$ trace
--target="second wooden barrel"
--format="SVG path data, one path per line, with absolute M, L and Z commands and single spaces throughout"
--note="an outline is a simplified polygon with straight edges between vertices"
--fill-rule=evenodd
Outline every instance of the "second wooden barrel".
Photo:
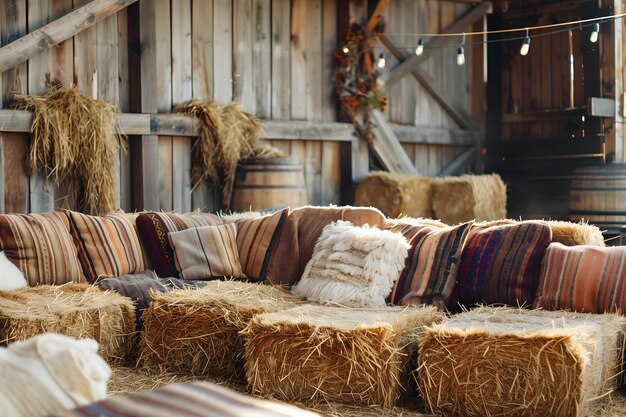
M 289 206 L 293 208 L 307 205 L 308 201 L 302 165 L 298 159 L 283 157 L 273 158 L 249 158 L 239 163 L 234 184 L 231 202 L 231 209 L 235 211 L 256 210 L 278 208 Z
M 575 221 L 584 220 L 599 227 L 600 229 L 619 233 L 621 226 L 626 224 L 626 164 L 620 163 L 611 163 L 607 164 L 592 164 L 579 167 L 574 170 L 569 196 L 569 210 L 570 220 Z

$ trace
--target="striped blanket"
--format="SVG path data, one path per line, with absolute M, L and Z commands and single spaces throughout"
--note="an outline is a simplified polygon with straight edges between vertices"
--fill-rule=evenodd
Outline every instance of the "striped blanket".
M 116 396 L 69 411 L 54 415 L 50 417 L 225 417 L 245 416 L 250 417 L 312 417 L 320 415 L 285 404 L 258 399 L 241 394 L 221 386 L 206 382 L 192 382 L 194 383 L 168 385 L 158 390 L 134 393 L 127 396 Z

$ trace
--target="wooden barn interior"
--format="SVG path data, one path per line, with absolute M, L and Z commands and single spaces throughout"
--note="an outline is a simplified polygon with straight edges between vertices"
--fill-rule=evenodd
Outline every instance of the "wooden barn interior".
M 409 217 L 431 217 L 452 225 L 471 220 L 549 220 L 587 222 L 599 228 L 607 245 L 626 245 L 626 57 L 624 53 L 626 0 L 33 0 L 0 0 L 0 215 L 74 211 L 95 215 L 107 214 L 83 209 L 84 184 L 75 177 L 57 178 L 56 167 L 31 168 L 36 113 L 18 103 L 34 103 L 59 87 L 112 106 L 116 127 L 127 145 L 116 148 L 112 171 L 115 185 L 114 208 L 129 212 L 220 213 L 279 209 L 285 206 L 376 206 L 376 202 L 357 201 L 358 185 L 377 171 L 429 181 L 495 175 L 507 187 L 503 211 L 491 218 L 444 218 L 436 208 Z M 206 127 L 197 115 L 178 110 L 189 100 L 224 107 L 237 102 L 245 116 L 261 124 L 261 141 L 284 160 L 271 166 L 240 159 L 231 194 L 206 177 L 194 182 L 196 151 Z M 384 412 L 368 403 L 349 410 L 289 401 L 328 415 L 426 416 L 423 406 L 400 406 Z M 368 90 L 345 93 L 348 81 L 337 76 L 341 66 L 369 78 Z M 418 194 L 418 190 L 393 217 L 399 216 L 431 196 Z M 116 370 L 117 380 L 143 377 L 144 389 L 154 375 Z M 359 109 L 351 114 L 340 100 L 360 93 Z M 452 206 L 467 197 L 452 192 L 440 204 Z M 389 200 L 385 186 L 371 193 Z M 457 413 L 429 409 L 438 415 L 481 415 Z M 526 38 L 531 45 L 524 55 L 519 51 Z M 245 184 L 245 173 L 261 174 Z M 571 414 L 527 414 L 584 416 L 579 409 Z M 626 406 L 623 391 L 619 408 Z M 158 381 L 177 382 L 173 376 Z M 355 44 L 359 55 L 351 58 Z

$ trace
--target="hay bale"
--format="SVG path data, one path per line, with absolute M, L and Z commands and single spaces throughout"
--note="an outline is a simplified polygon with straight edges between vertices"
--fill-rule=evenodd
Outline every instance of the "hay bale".
M 431 185 L 432 179 L 428 177 L 418 177 L 409 175 L 393 174 L 380 171 L 371 173 L 359 183 L 356 190 L 355 201 L 355 206 L 370 206 L 378 208 L 389 218 L 396 218 L 402 215 L 413 217 L 423 217 L 427 218 L 432 216 L 431 201 Z
M 465 175 L 457 177 L 445 177 L 433 181 L 432 188 L 432 205 L 434 216 L 447 224 L 457 224 L 471 220 L 484 221 L 502 219 L 506 217 L 506 187 L 498 174 L 490 175 Z
M 143 314 L 144 325 L 140 350 L 140 361 L 144 366 L 164 371 L 186 373 L 202 376 L 218 376 L 235 379 L 244 377 L 243 342 L 238 334 L 255 315 L 289 308 L 304 302 L 301 298 L 291 295 L 279 287 L 234 281 L 211 281 L 199 289 L 176 290 L 166 294 L 157 295 Z
M 131 300 L 114 292 L 106 292 L 87 284 L 68 283 L 60 286 L 46 286 L 28 287 L 12 291 L 0 291 L 0 343 L 5 345 L 14 341 L 23 340 L 44 332 L 52 332 L 78 338 L 92 338 L 99 342 L 100 348 L 99 353 L 106 361 L 117 361 L 126 357 L 133 346 L 132 337 L 134 330 L 134 306 Z
M 604 239 L 601 231 L 597 226 L 581 221 L 577 223 L 573 222 L 549 220 L 545 222 L 552 228 L 552 241 L 561 243 L 566 246 L 585 245 L 590 245 L 605 246 Z
M 612 392 L 618 383 L 618 375 L 622 362 L 623 339 L 626 317 L 607 314 L 600 315 L 505 308 L 483 307 L 451 317 L 449 321 L 430 327 L 420 342 L 418 375 L 419 389 L 429 411 L 437 415 L 452 416 L 497 416 L 509 415 L 530 417 L 539 416 L 582 416 L 593 400 Z
M 255 394 L 277 397 L 289 401 L 301 401 L 307 403 L 320 401 L 362 405 L 393 406 L 406 390 L 410 379 L 409 374 L 415 362 L 416 344 L 426 325 L 441 321 L 444 316 L 433 307 L 413 308 L 390 307 L 382 308 L 352 308 L 312 305 L 306 305 L 280 312 L 257 315 L 242 333 L 245 340 L 246 371 L 248 382 Z

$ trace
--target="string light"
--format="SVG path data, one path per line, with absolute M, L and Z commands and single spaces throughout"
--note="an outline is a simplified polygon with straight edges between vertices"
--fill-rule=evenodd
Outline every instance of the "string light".
M 591 31 L 590 38 L 590 42 L 595 43 L 597 42 L 599 34 L 599 23 L 595 23 L 593 26 L 592 33 Z
M 344 54 L 348 54 L 349 52 L 349 50 L 348 46 L 344 46 L 342 50 Z
M 420 38 L 418 42 L 418 44 L 415 50 L 415 55 L 420 56 L 422 55 L 424 51 L 424 47 L 423 40 Z
M 464 43 L 465 45 L 465 32 L 463 35 L 462 41 L 457 50 L 457 65 L 461 66 L 465 64 Z
M 524 56 L 528 54 L 530 46 L 530 38 L 528 32 L 528 28 L 526 28 L 526 37 L 525 37 L 522 45 L 520 50 L 520 54 Z
M 386 64 L 385 58 L 383 53 L 380 53 L 379 58 L 377 64 L 378 68 L 383 68 L 387 65 Z

